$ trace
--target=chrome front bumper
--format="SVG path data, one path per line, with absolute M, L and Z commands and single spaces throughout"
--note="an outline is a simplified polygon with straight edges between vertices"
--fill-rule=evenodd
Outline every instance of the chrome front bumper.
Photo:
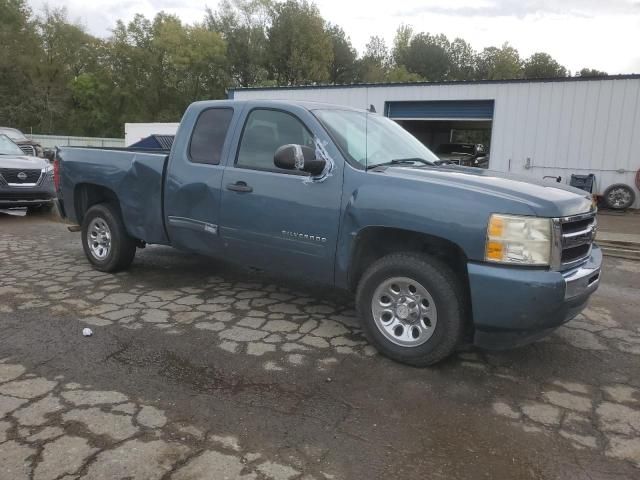
M 600 249 L 594 244 L 589 257 L 585 263 L 576 268 L 563 273 L 563 277 L 565 282 L 565 300 L 569 300 L 582 295 L 589 295 L 597 289 L 600 281 L 601 273 L 602 253 Z

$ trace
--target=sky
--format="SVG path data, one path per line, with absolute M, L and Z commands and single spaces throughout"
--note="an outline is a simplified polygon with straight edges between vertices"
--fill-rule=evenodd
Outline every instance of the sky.
M 443 33 L 451 39 L 459 37 L 467 40 L 477 51 L 489 46 L 500 46 L 506 41 L 518 49 L 523 58 L 537 51 L 547 52 L 573 72 L 585 67 L 603 70 L 611 74 L 624 73 L 640 73 L 640 0 L 366 0 L 362 1 L 336 0 L 314 0 L 325 20 L 340 25 L 350 37 L 354 46 L 362 53 L 370 35 L 382 36 L 390 48 L 397 25 L 404 24 L 412 26 L 414 30 L 432 33 Z M 117 19 L 128 21 L 138 12 L 150 17 L 161 11 L 175 14 L 188 24 L 203 20 L 205 5 L 215 9 L 219 1 L 173 0 L 28 0 L 35 12 L 40 12 L 47 3 L 51 7 L 66 7 L 71 20 L 85 26 L 90 33 L 102 37 L 108 36 Z

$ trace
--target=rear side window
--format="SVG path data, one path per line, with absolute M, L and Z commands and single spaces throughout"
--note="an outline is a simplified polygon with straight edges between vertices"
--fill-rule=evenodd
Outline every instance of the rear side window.
M 191 139 L 189 150 L 189 155 L 192 162 L 196 163 L 216 165 L 220 163 L 223 147 L 227 133 L 233 114 L 233 109 L 229 108 L 212 108 L 202 112 L 196 122 Z

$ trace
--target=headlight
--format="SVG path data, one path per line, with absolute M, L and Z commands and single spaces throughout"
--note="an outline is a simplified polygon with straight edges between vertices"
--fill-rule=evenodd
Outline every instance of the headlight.
M 485 261 L 501 263 L 525 265 L 549 265 L 551 254 L 551 219 L 543 218 L 496 214 L 492 214 L 488 223 L 485 256 Z

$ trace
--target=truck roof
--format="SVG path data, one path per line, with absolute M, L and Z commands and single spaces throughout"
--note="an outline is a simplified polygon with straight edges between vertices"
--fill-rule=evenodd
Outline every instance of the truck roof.
M 193 102 L 191 105 L 201 107 L 225 106 L 237 105 L 262 106 L 269 105 L 275 107 L 297 106 L 309 110 L 326 109 L 347 110 L 363 112 L 367 110 L 340 105 L 328 103 L 308 101 L 290 100 L 258 99 L 242 100 L 229 99 L 225 100 L 208 100 Z

